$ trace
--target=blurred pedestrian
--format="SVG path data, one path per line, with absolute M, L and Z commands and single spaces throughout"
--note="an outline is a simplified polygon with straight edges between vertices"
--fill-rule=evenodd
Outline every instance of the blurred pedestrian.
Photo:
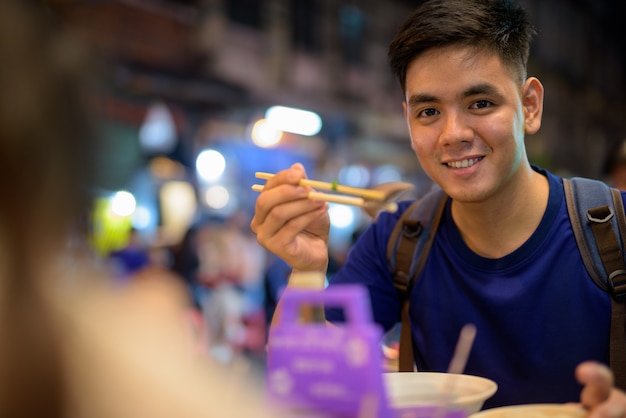
M 110 253 L 108 257 L 116 278 L 119 282 L 125 282 L 130 279 L 134 275 L 151 265 L 150 255 L 148 247 L 142 240 L 137 229 L 131 228 L 129 232 L 128 241 L 125 246 Z
M 604 170 L 608 183 L 621 190 L 626 190 L 626 139 L 624 139 L 609 150 L 606 161 Z

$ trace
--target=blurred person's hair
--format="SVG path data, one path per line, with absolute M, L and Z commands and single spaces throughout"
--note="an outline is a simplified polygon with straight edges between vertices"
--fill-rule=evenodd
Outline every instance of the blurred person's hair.
M 513 0 L 431 0 L 424 3 L 404 21 L 390 45 L 388 51 L 388 58 L 391 69 L 404 91 L 406 87 L 406 73 L 411 62 L 425 51 L 435 48 L 450 46 L 466 46 L 474 48 L 476 52 L 492 52 L 498 54 L 503 63 L 511 69 L 517 77 L 520 85 L 525 81 L 531 40 L 535 32 L 529 21 L 525 11 Z
M 622 139 L 624 140 L 614 143 L 613 145 L 608 147 L 608 151 L 602 169 L 603 175 L 609 175 L 615 171 L 620 165 L 626 165 L 626 138 Z
M 51 264 L 61 253 L 71 234 L 86 237 L 89 184 L 93 178 L 93 147 L 90 141 L 83 78 L 87 76 L 85 49 L 55 18 L 53 11 L 40 2 L 32 0 L 1 0 L 0 5 L 0 144 L 0 247 L 0 417 L 57 417 L 63 415 L 63 380 L 60 345 L 42 288 L 50 277 Z

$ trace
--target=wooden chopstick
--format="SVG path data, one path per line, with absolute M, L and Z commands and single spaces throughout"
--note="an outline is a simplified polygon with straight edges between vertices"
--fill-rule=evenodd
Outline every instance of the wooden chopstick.
M 373 204 L 379 213 L 383 211 L 394 213 L 398 210 L 398 205 L 394 202 L 381 202 L 370 200 L 366 200 L 360 197 L 348 196 L 338 194 L 334 194 L 311 191 L 307 197 L 310 199 L 324 200 L 330 202 L 355 206 L 367 208 L 372 208 Z M 252 190 L 259 192 L 263 191 L 265 185 L 257 184 L 252 185 Z
M 313 187 L 318 189 L 335 191 L 335 192 L 352 195 L 360 196 L 366 199 L 373 200 L 384 201 L 387 195 L 383 192 L 378 190 L 360 188 L 325 182 L 319 181 L 318 180 L 302 179 L 299 184 Z M 269 179 L 275 175 L 271 173 L 261 172 L 255 172 L 255 177 L 262 179 Z
M 314 200 L 322 200 L 330 202 L 362 207 L 365 204 L 366 200 L 360 197 L 348 196 L 337 194 L 333 194 L 312 191 L 308 193 L 308 198 Z M 264 186 L 259 184 L 252 185 L 252 190 L 259 192 L 263 190 Z

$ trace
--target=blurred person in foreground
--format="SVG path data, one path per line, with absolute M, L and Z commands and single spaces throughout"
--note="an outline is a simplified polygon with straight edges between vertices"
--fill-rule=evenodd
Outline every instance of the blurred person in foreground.
M 84 55 L 84 46 L 51 18 L 55 16 L 39 2 L 27 0 L 2 0 L 0 6 L 0 187 L 5 196 L 0 201 L 0 417 L 21 417 L 72 418 L 278 416 L 267 408 L 254 377 L 242 370 L 220 368 L 206 357 L 194 355 L 191 334 L 183 319 L 189 303 L 179 282 L 163 271 L 141 270 L 147 280 L 135 280 L 127 287 L 114 286 L 110 277 L 98 269 L 87 248 L 87 222 L 91 199 L 89 192 L 95 149 L 90 133 L 85 95 L 92 70 Z
M 565 205 L 562 178 L 529 163 L 524 143 L 525 135 L 535 134 L 541 126 L 544 90 L 538 78 L 526 75 L 530 41 L 534 33 L 524 9 L 511 0 L 433 0 L 423 3 L 400 28 L 389 47 L 388 58 L 404 94 L 403 107 L 413 149 L 422 168 L 449 197 L 426 264 L 411 293 L 410 316 L 414 348 L 414 359 L 418 370 L 446 371 L 461 328 L 468 320 L 477 326 L 477 335 L 465 372 L 493 379 L 499 385 L 497 393 L 485 403 L 485 408 L 516 404 L 581 402 L 593 417 L 626 417 L 626 393 L 613 387 L 613 377 L 607 366 L 610 317 L 610 295 L 596 286 L 585 269 L 573 235 Z M 329 215 L 327 202 L 307 199 L 310 188 L 297 185 L 306 175 L 302 165 L 296 164 L 269 179 L 257 200 L 251 227 L 261 244 L 290 264 L 293 272 L 325 272 L 328 264 Z M 387 330 L 400 321 L 401 307 L 386 259 L 386 245 L 394 224 L 410 202 L 402 202 L 397 214 L 384 213 L 359 237 L 343 267 L 329 284 L 360 283 L 368 288 L 375 321 Z M 326 311 L 328 320 L 339 320 L 334 312 Z
M 610 149 L 605 162 L 604 172 L 607 177 L 607 183 L 621 190 L 626 190 L 626 138 Z

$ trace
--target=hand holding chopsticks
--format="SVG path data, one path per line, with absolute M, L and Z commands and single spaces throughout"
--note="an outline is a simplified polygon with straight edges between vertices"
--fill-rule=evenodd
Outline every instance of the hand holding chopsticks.
M 309 192 L 308 197 L 310 199 L 319 200 L 362 207 L 373 217 L 380 211 L 396 212 L 397 208 L 397 204 L 391 200 L 400 192 L 414 187 L 407 183 L 398 182 L 384 183 L 372 189 L 367 189 L 341 185 L 336 182 L 331 183 L 314 180 L 302 179 L 298 184 L 312 187 L 318 189 L 331 191 L 337 193 L 325 193 L 314 191 Z M 262 172 L 256 172 L 256 178 L 267 179 L 271 178 L 274 174 Z M 251 188 L 256 191 L 262 191 L 264 186 L 259 184 L 254 184 Z

